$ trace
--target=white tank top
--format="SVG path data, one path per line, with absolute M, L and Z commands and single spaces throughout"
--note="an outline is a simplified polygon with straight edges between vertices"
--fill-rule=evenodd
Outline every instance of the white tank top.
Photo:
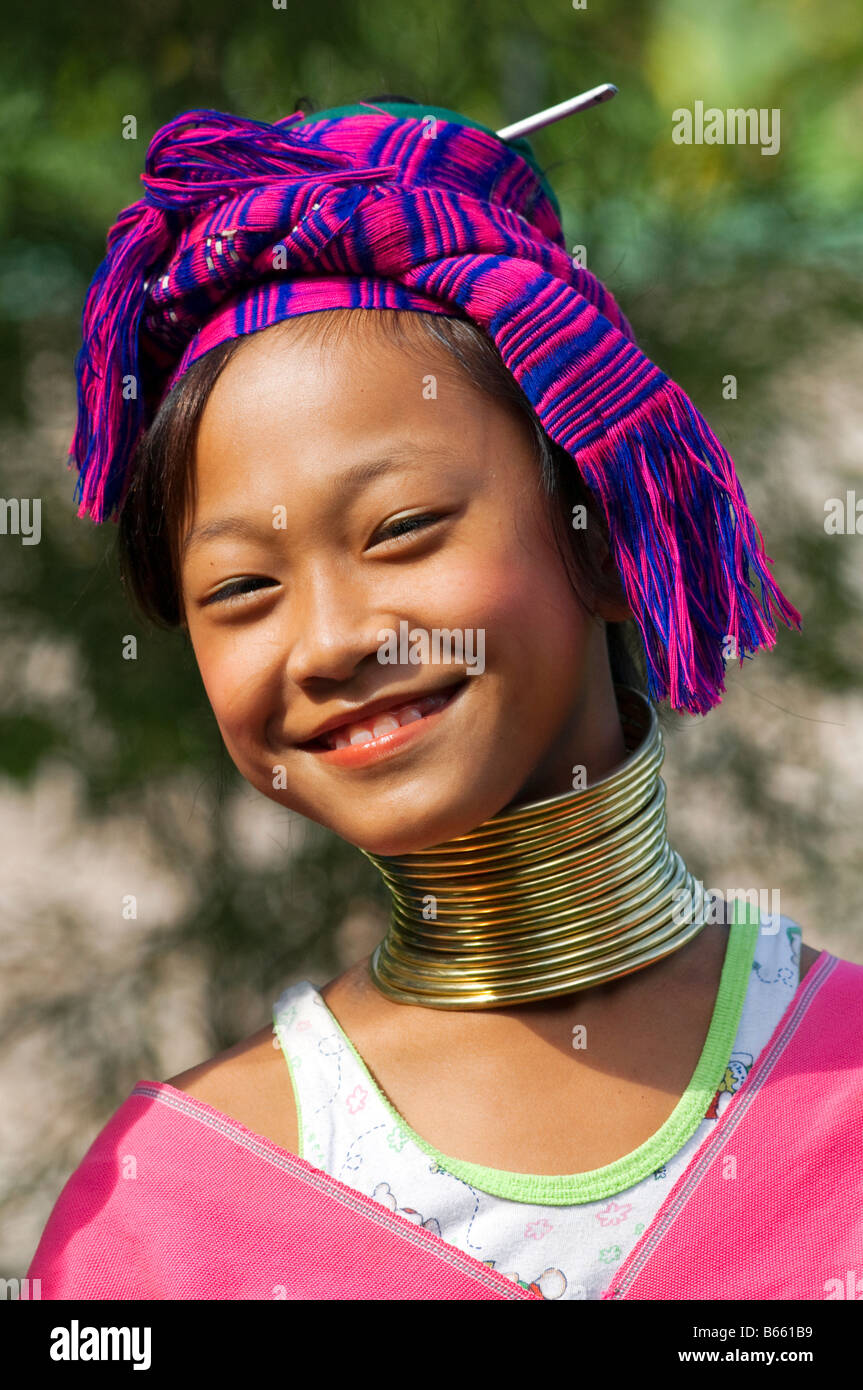
M 789 918 L 762 918 L 762 925 L 732 926 L 709 1033 L 690 1083 L 668 1120 L 640 1148 L 601 1168 L 570 1175 L 521 1174 L 468 1163 L 442 1154 L 412 1130 L 379 1087 L 315 986 L 304 980 L 286 989 L 274 1006 L 274 1030 L 289 1068 L 298 1110 L 299 1156 L 341 1182 L 442 1237 L 445 1241 L 547 1299 L 599 1300 L 620 1267 L 767 1044 L 799 984 L 801 928 Z

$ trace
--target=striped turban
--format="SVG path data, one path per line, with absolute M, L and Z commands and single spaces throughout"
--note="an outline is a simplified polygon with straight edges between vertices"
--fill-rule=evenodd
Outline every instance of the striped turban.
M 556 199 L 526 140 L 503 141 L 491 130 L 443 108 L 383 102 L 290 116 L 269 124 L 208 110 L 187 111 L 159 129 L 147 150 L 143 197 L 120 213 L 86 297 L 76 369 L 79 411 L 68 464 L 78 466 L 77 513 L 100 523 L 122 509 L 136 444 L 169 391 L 195 361 L 218 344 L 291 317 L 331 308 L 391 308 L 445 314 L 468 320 L 490 338 L 550 439 L 566 451 L 603 510 L 613 556 L 645 648 L 650 698 L 703 714 L 722 699 L 726 660 L 775 643 L 774 615 L 799 628 L 800 616 L 773 581 L 761 532 L 749 510 L 731 458 L 685 393 L 638 348 L 629 324 L 604 284 L 568 255 Z

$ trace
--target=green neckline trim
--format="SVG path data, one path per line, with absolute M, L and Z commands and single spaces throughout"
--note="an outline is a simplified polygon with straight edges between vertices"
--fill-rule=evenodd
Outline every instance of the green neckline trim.
M 301 1108 L 300 1093 L 296 1079 L 296 1069 L 300 1062 L 299 1058 L 294 1059 L 290 1057 L 282 1025 L 277 1019 L 275 1007 L 273 1011 L 274 1025 L 274 1031 L 277 1037 L 282 1054 L 287 1066 L 293 1093 L 295 1107 L 297 1115 L 298 1149 L 297 1156 L 301 1159 L 305 1157 L 303 1150 L 304 1145 L 303 1122 Z
M 491 1195 L 541 1205 L 566 1205 L 592 1202 L 620 1193 L 646 1178 L 679 1151 L 697 1129 L 722 1080 L 739 1026 L 761 924 L 738 920 L 738 899 L 734 902 L 734 916 L 712 1017 L 705 1044 L 689 1084 L 670 1117 L 645 1143 L 621 1158 L 597 1169 L 566 1175 L 527 1174 L 496 1169 L 446 1156 L 422 1138 L 406 1122 L 374 1080 L 362 1058 L 320 996 L 330 1020 L 354 1056 L 367 1084 L 387 1110 L 404 1139 L 435 1159 L 438 1168 Z M 300 1125 L 300 1149 L 303 1143 Z
M 348 104 L 313 113 L 295 124 L 299 126 L 308 124 L 324 119 L 330 119 L 359 114 L 368 114 L 370 109 L 378 108 L 391 112 L 399 118 L 420 118 L 431 115 L 443 120 L 482 130 L 499 140 L 496 131 L 482 123 L 466 117 L 460 113 L 447 108 L 432 105 L 385 101 L 377 102 Z M 528 139 L 524 136 L 500 142 L 513 150 L 532 168 L 560 220 L 562 216 L 560 205 Z

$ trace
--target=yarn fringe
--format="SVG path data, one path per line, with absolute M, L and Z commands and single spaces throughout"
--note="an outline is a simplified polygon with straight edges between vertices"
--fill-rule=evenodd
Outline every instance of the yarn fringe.
M 79 474 L 74 496 L 80 519 L 88 515 L 99 524 L 123 504 L 129 457 L 145 425 L 145 385 L 139 374 L 139 330 L 146 303 L 149 280 L 170 252 L 180 228 L 205 206 L 275 179 L 294 180 L 304 175 L 318 184 L 373 181 L 390 177 L 397 171 L 390 165 L 357 169 L 349 153 L 309 148 L 291 126 L 303 117 L 301 111 L 272 126 L 204 108 L 185 112 L 161 128 L 149 145 L 142 182 L 146 190 L 144 198 L 122 211 L 108 233 L 107 252 L 89 287 L 82 315 L 82 343 L 75 360 L 78 414 L 67 467 L 77 466 Z
M 732 460 L 681 388 L 667 377 L 657 391 L 623 421 L 610 424 L 599 438 L 576 451 L 581 475 L 603 505 L 613 553 L 646 652 L 650 698 L 702 715 L 721 699 L 727 659 L 744 660 L 760 648 L 774 646 L 777 637 L 772 609 L 787 626 L 802 627 L 801 615 L 783 595 L 770 572 L 762 534 L 750 511 Z M 761 588 L 757 598 L 750 587 L 754 579 Z

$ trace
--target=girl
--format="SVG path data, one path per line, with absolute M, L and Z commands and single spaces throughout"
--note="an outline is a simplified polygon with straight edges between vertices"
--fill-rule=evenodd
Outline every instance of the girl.
M 275 1002 L 273 1025 L 170 1081 L 140 1081 L 67 1182 L 29 1270 L 48 1298 L 823 1298 L 863 1262 L 858 1146 L 863 969 L 803 945 L 795 922 L 747 917 L 705 896 L 666 839 L 658 704 L 703 715 L 722 697 L 725 662 L 775 642 L 774 615 L 799 626 L 799 615 L 777 588 L 731 460 L 683 392 L 642 354 L 609 291 L 567 257 L 557 202 L 530 149 L 448 110 L 385 99 L 267 124 L 192 111 L 159 130 L 147 154 L 144 198 L 119 216 L 85 306 L 75 442 L 82 515 L 119 518 L 126 580 L 146 614 L 187 633 L 227 749 L 252 786 L 351 841 L 380 868 L 392 896 L 392 923 L 375 951 L 320 989 L 302 980 Z

